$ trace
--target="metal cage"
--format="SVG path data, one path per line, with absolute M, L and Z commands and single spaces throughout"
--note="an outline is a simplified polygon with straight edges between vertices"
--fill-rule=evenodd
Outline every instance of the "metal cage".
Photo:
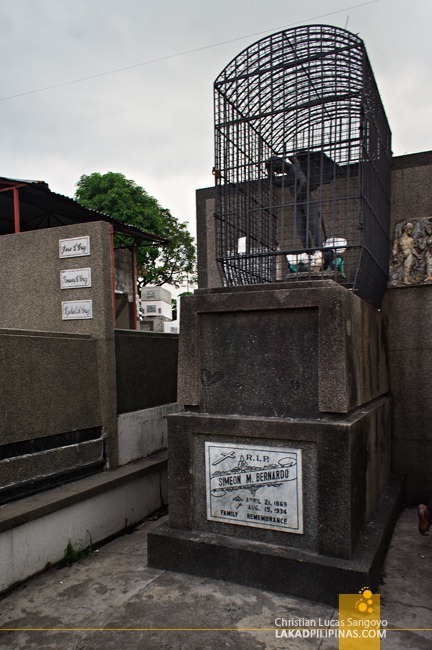
M 215 112 L 215 155 L 217 260 L 224 284 L 230 286 L 291 280 L 332 278 L 350 288 L 365 300 L 379 308 L 388 278 L 391 134 L 362 39 L 346 30 L 326 25 L 312 25 L 286 30 L 261 39 L 236 56 L 219 75 L 214 84 Z

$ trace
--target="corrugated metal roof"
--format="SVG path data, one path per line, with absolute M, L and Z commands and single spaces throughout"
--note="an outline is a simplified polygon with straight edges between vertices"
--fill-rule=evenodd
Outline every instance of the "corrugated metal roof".
M 97 211 L 86 208 L 73 199 L 51 191 L 47 183 L 43 181 L 18 179 L 0 177 L 0 235 L 14 233 L 14 215 L 13 188 L 17 188 L 19 193 L 20 219 L 20 226 L 22 232 L 52 227 L 103 220 L 111 224 L 115 233 L 131 236 L 136 242 L 147 243 L 165 244 L 169 241 L 159 236 L 143 231 L 135 226 L 124 224 L 109 216 Z

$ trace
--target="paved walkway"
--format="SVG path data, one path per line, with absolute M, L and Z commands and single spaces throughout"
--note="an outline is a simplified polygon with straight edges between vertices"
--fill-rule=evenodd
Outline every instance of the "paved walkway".
M 0 600 L 0 628 L 15 628 L 10 631 L 0 631 L 0 648 L 11 650 L 23 648 L 82 650 L 112 649 L 169 650 L 268 650 L 318 648 L 325 650 L 339 647 L 336 639 L 296 639 L 276 638 L 275 618 L 337 619 L 337 611 L 331 607 L 305 600 L 291 598 L 251 588 L 149 568 L 147 564 L 146 545 L 147 532 L 161 521 L 146 521 L 131 534 L 127 534 L 103 546 L 91 556 L 69 567 L 55 568 L 29 581 Z M 432 649 L 432 537 L 422 537 L 417 532 L 416 510 L 411 508 L 403 511 L 399 519 L 387 558 L 381 590 L 381 618 L 388 621 L 387 639 L 381 640 L 381 649 Z

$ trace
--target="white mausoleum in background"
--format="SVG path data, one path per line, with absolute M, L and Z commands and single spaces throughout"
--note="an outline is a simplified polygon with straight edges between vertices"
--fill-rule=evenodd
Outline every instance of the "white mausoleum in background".
M 149 331 L 164 332 L 164 323 L 172 322 L 172 303 L 171 292 L 164 287 L 148 285 L 141 289 L 141 310 L 142 314 L 141 329 L 145 331 Z
M 178 288 L 171 285 L 158 286 L 148 285 L 141 289 L 141 297 L 140 301 L 141 313 L 141 330 L 178 334 L 179 330 L 180 312 L 180 302 L 181 294 L 188 293 L 193 293 L 197 288 L 197 284 L 192 282 L 188 275 Z M 173 302 L 174 300 L 176 305 L 173 309 Z

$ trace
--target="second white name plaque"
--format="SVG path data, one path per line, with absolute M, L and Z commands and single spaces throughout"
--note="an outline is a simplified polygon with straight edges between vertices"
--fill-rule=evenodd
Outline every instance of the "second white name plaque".
M 276 530 L 299 534 L 303 534 L 302 471 L 302 455 L 300 449 L 215 443 L 205 442 L 205 449 L 207 516 L 208 520 Z
M 61 289 L 85 288 L 91 287 L 91 268 L 83 268 L 79 269 L 69 269 L 60 271 Z

